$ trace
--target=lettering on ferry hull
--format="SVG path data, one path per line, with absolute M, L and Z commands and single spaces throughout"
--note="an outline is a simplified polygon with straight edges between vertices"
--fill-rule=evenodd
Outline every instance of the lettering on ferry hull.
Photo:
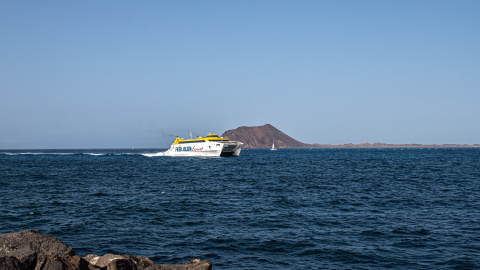
M 192 151 L 192 147 L 190 146 L 186 146 L 182 147 L 175 147 L 175 152 L 181 152 L 188 151 Z
M 193 148 L 193 151 L 196 151 L 194 152 L 198 151 L 202 151 L 203 149 L 203 147 L 197 148 L 199 147 L 195 148 L 195 145 Z
M 199 151 L 203 151 L 203 147 L 198 147 L 192 146 L 194 147 L 189 146 L 185 146 L 183 147 L 175 147 L 175 152 L 186 152 L 191 151 L 195 152 Z

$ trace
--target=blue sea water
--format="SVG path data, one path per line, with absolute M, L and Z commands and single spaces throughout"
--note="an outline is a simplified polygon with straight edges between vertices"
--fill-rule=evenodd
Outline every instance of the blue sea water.
M 480 269 L 480 149 L 459 149 L 312 149 L 244 150 L 238 158 L 199 158 L 145 157 L 141 153 L 152 153 L 158 150 L 49 150 L 42 151 L 0 150 L 0 234 L 28 229 L 40 229 L 42 233 L 53 235 L 75 249 L 78 255 L 114 253 L 146 256 L 159 263 L 181 263 L 197 258 L 211 260 L 216 269 Z

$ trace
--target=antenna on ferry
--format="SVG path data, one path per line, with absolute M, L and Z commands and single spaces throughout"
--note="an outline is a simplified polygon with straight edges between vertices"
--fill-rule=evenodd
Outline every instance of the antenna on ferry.
M 190 131 L 190 139 L 194 139 L 192 137 L 192 131 Z

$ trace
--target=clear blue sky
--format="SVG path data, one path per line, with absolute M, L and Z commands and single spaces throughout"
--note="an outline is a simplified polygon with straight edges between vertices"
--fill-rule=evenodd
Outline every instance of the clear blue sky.
M 168 147 L 175 136 L 204 135 L 208 132 L 220 133 L 241 126 L 254 126 L 269 123 L 302 142 L 335 144 L 373 142 L 396 143 L 480 143 L 480 1 L 383 1 L 253 1 L 0 1 L 0 148 L 61 148 Z

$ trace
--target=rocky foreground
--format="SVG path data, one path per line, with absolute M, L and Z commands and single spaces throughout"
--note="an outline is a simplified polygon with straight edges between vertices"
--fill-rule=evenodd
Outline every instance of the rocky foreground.
M 39 230 L 25 230 L 20 232 L 4 234 L 0 235 L 0 269 L 3 270 L 161 270 L 212 270 L 212 263 L 208 260 L 201 260 L 197 259 L 181 264 L 157 264 L 148 258 L 129 255 L 120 255 L 106 254 L 102 256 L 93 255 L 89 255 L 82 257 L 75 255 L 75 251 L 57 238 L 49 235 L 41 234 Z

